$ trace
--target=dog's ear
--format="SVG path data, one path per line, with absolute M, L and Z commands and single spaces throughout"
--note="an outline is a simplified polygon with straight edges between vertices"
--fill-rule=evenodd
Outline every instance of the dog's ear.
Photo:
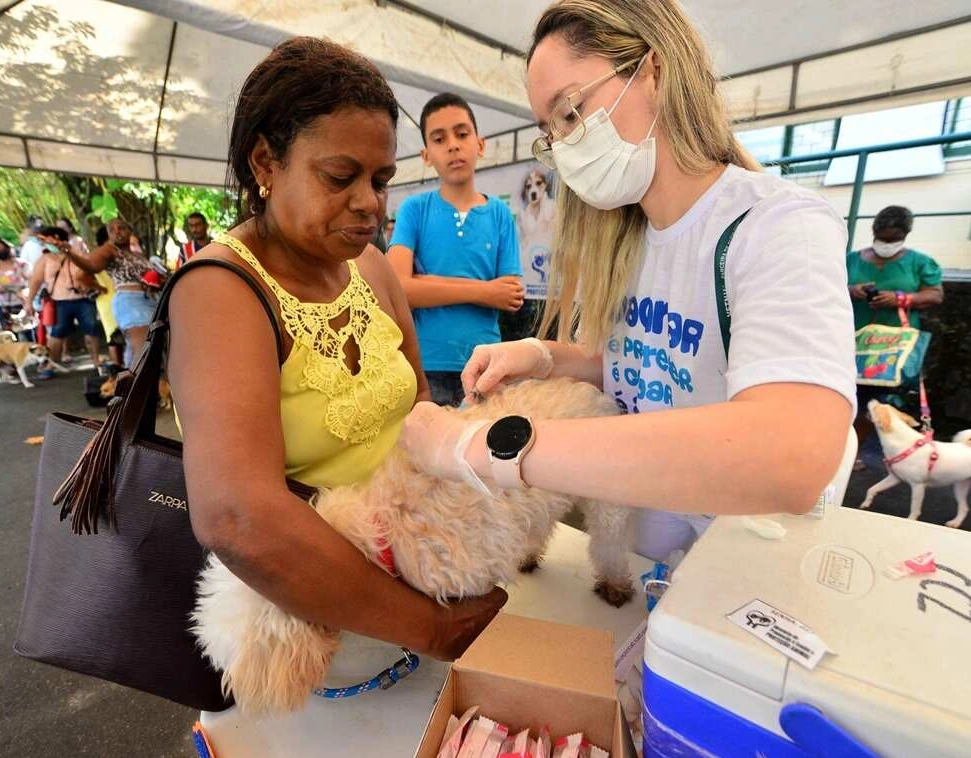
M 896 409 L 894 409 L 897 415 L 906 423 L 911 427 L 916 428 L 920 426 L 919 422 L 917 421 L 911 416 Z
M 875 403 L 871 412 L 873 422 L 880 430 L 885 432 L 889 430 L 892 424 L 891 407 L 881 403 Z

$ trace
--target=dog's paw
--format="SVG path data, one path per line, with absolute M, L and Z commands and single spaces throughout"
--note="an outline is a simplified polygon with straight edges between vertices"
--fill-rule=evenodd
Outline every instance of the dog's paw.
M 23 386 L 26 389 L 34 388 L 35 386 L 33 383 L 25 382 L 24 381 Z
M 621 607 L 630 601 L 633 597 L 635 593 L 633 586 L 629 581 L 625 584 L 618 584 L 602 579 L 595 584 L 594 588 L 594 592 L 607 603 L 614 607 Z
M 541 562 L 541 558 L 534 555 L 529 555 L 520 564 L 518 569 L 520 573 L 531 574 L 540 568 Z
M 951 528 L 960 528 L 964 520 L 963 518 L 955 518 L 945 523 L 945 526 Z
M 870 508 L 871 504 L 870 502 L 864 502 L 860 504 L 859 509 L 865 510 Z

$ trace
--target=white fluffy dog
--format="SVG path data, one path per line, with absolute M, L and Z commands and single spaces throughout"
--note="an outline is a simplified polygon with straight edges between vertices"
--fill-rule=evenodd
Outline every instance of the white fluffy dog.
M 947 486 L 952 484 L 958 508 L 957 515 L 945 525 L 959 528 L 969 513 L 968 496 L 971 486 L 971 430 L 960 431 L 951 442 L 924 441 L 924 436 L 913 428 L 919 426 L 916 420 L 891 406 L 872 400 L 867 405 L 870 417 L 875 425 L 888 466 L 888 476 L 870 487 L 860 508 L 869 509 L 876 494 L 891 488 L 903 481 L 911 485 L 911 510 L 908 518 L 917 519 L 920 515 L 926 487 Z
M 535 489 L 498 491 L 491 499 L 466 484 L 435 479 L 417 470 L 401 451 L 395 450 L 366 483 L 320 492 L 313 504 L 317 512 L 370 559 L 381 566 L 381 552 L 390 546 L 396 571 L 406 583 L 441 602 L 487 593 L 494 584 L 511 582 L 518 571 L 536 569 L 556 522 L 576 504 L 584 509 L 597 582 L 594 590 L 609 603 L 620 606 L 634 595 L 626 559 L 630 545 L 629 510 Z M 303 705 L 314 687 L 321 686 L 339 642 L 339 631 L 302 621 L 282 611 L 234 576 L 214 555 L 200 577 L 193 629 L 206 655 L 223 674 L 223 684 L 242 709 L 253 712 L 295 710 Z M 458 412 L 471 420 L 518 414 L 538 419 L 617 415 L 618 406 L 592 385 L 565 379 L 522 382 Z

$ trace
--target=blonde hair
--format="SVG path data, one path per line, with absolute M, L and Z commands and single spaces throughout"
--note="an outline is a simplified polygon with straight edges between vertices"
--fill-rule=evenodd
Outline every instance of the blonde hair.
M 603 56 L 617 66 L 637 60 L 652 50 L 660 72 L 657 82 L 658 125 L 663 129 L 678 167 L 687 174 L 702 174 L 721 164 L 734 164 L 753 171 L 762 168 L 734 138 L 725 106 L 716 90 L 716 81 L 708 49 L 675 0 L 561 0 L 547 9 L 537 23 L 528 62 L 540 41 L 558 33 L 578 56 Z M 558 187 L 558 210 L 548 285 L 548 297 L 539 332 L 547 336 L 556 322 L 558 341 L 570 341 L 579 324 L 579 340 L 592 352 L 604 343 L 617 317 L 631 277 L 641 257 L 647 220 L 639 204 L 606 211 L 588 206 L 561 181 Z

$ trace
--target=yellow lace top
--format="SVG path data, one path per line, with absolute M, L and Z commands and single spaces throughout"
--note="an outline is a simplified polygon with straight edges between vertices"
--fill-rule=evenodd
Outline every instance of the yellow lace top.
M 282 324 L 293 341 L 292 349 L 281 368 L 281 407 L 287 476 L 316 487 L 332 487 L 367 479 L 397 442 L 404 418 L 414 404 L 418 384 L 412 367 L 400 349 L 403 336 L 395 321 L 380 308 L 377 298 L 359 272 L 354 261 L 349 261 L 350 279 L 346 289 L 331 303 L 302 302 L 282 288 L 264 269 L 247 247 L 235 238 L 223 233 L 214 241 L 232 248 L 264 281 L 278 299 Z M 359 371 L 353 373 L 344 360 L 344 346 L 351 339 L 360 347 Z M 346 325 L 336 329 L 330 323 L 345 312 L 349 317 Z

